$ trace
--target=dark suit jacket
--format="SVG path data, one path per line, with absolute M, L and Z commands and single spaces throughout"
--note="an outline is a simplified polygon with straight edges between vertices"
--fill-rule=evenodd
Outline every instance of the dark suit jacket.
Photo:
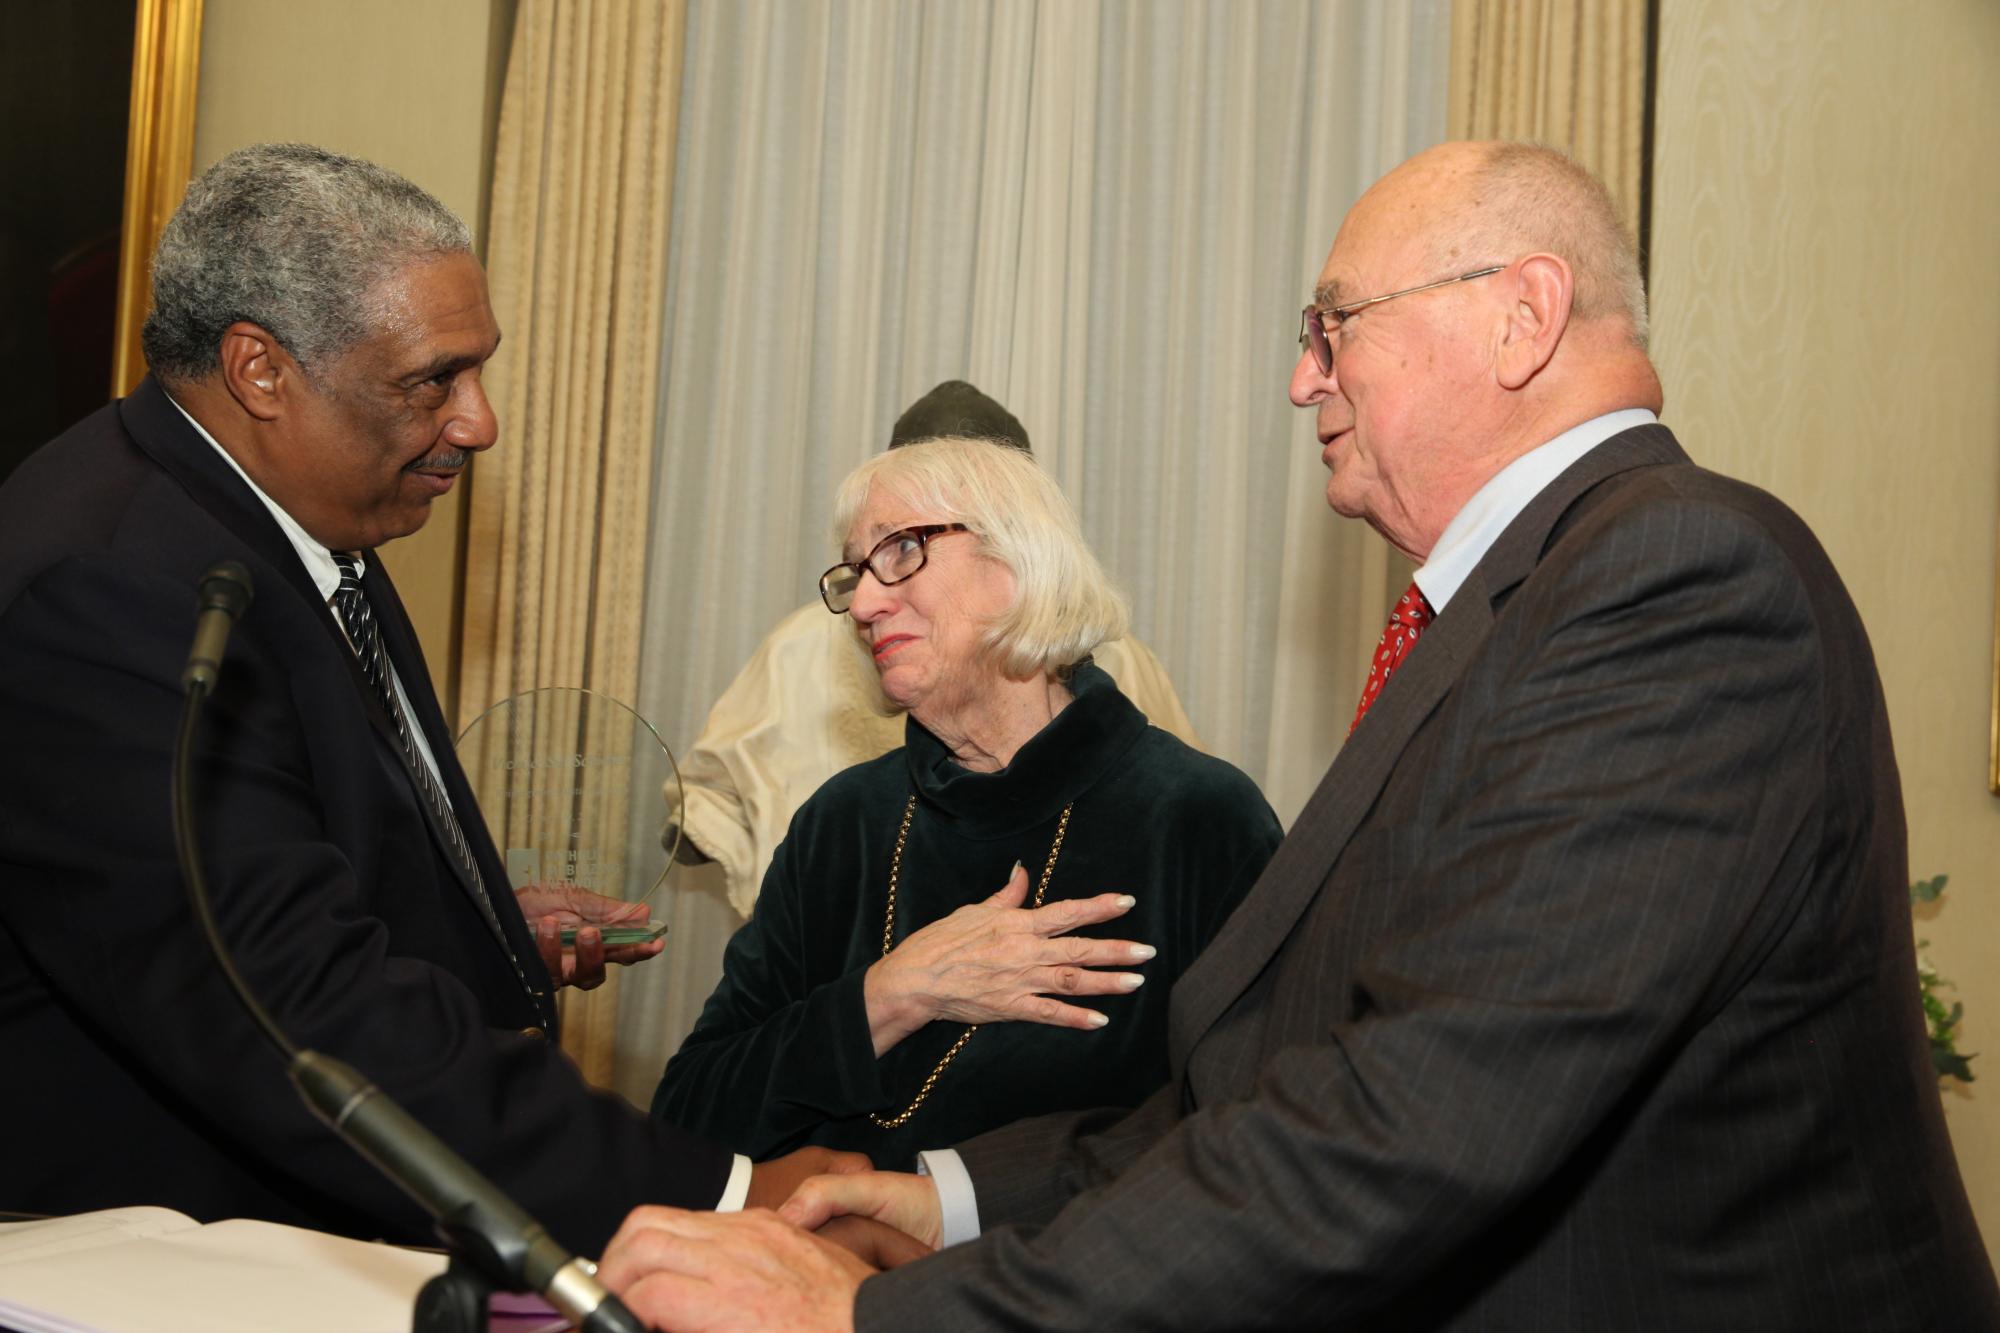
M 1618 435 L 1579 461 L 1518 517 L 1439 616 L 1335 762 L 1262 879 L 1173 995 L 1174 1084 L 1129 1117 L 1043 1117 L 964 1144 L 987 1236 L 862 1286 L 857 1325 L 1059 1329 L 1989 1330 L 2000 1326 L 2000 1300 L 1955 1168 L 1918 1010 L 1897 771 L 1869 643 L 1833 568 L 1800 521 L 1764 493 L 1693 467 L 1662 427 Z
M 303 1110 L 276 1057 L 237 1006 L 189 913 L 170 830 L 169 775 L 199 576 L 218 559 L 235 558 L 251 569 L 256 597 L 235 631 L 199 743 L 200 830 L 219 924 L 249 982 L 295 1042 L 351 1062 L 504 1187 L 568 1245 L 595 1253 L 630 1206 L 647 1200 L 710 1207 L 727 1179 L 729 1154 L 588 1089 L 542 1031 L 554 1031 L 548 984 L 453 750 L 415 638 L 379 559 L 370 556 L 366 586 L 390 654 L 441 769 L 528 985 L 524 986 L 431 826 L 398 758 L 390 728 L 332 614 L 269 513 L 149 379 L 133 396 L 94 415 L 29 460 L 0 491 L 0 1036 L 9 1076 L 0 1116 L 0 1209 L 59 1212 L 137 1203 L 167 1204 L 202 1219 L 242 1215 L 412 1241 L 429 1233 L 417 1210 Z

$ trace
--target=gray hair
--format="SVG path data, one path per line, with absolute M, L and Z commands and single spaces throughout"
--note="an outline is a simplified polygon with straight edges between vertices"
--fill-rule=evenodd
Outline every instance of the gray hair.
M 286 143 L 246 147 L 223 157 L 192 183 L 161 237 L 152 262 L 153 307 L 143 329 L 143 350 L 152 369 L 167 382 L 198 380 L 218 370 L 221 336 L 233 322 L 250 321 L 270 332 L 310 376 L 375 331 L 381 313 L 371 295 L 382 280 L 408 265 L 471 250 L 471 233 L 451 210 L 407 179 L 380 166 L 306 144 Z
M 1459 207 L 1461 215 L 1439 233 L 1451 236 L 1456 255 L 1447 261 L 1505 262 L 1520 254 L 1538 250 L 1559 255 L 1570 264 L 1574 276 L 1573 315 L 1579 320 L 1623 318 L 1632 344 L 1644 351 L 1648 340 L 1647 299 L 1636 250 L 1614 199 L 1601 180 L 1566 151 L 1544 144 L 1498 141 L 1491 145 Z
M 931 521 L 963 522 L 979 540 L 982 554 L 1009 569 L 1017 589 L 1013 604 L 986 627 L 982 640 L 1003 673 L 1011 677 L 1056 676 L 1106 641 L 1126 635 L 1129 619 L 1128 605 L 1085 542 L 1072 506 L 1031 455 L 984 439 L 949 437 L 908 444 L 870 458 L 844 480 L 835 498 L 834 541 L 845 541 L 875 489 L 896 496 Z

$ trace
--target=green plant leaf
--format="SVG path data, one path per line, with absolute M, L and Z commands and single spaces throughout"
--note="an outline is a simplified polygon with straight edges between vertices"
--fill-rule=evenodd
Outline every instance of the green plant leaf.
M 1924 953 L 1929 944 L 1920 939 L 1917 943 L 1920 1002 L 1926 1021 L 1933 1067 L 1938 1079 L 1953 1078 L 1966 1083 L 1975 1081 L 1969 1066 L 1971 1055 L 1960 1055 L 1955 1049 L 1956 1029 L 1963 1016 L 1963 1004 L 1957 1001 L 1948 1007 L 1936 991 L 1951 988 L 1951 982 L 1938 974 Z M 1948 876 L 1940 875 L 1927 879 L 1920 879 L 1909 885 L 1912 904 L 1935 903 L 1947 885 Z
M 1951 1077 L 1966 1083 L 1977 1081 L 1969 1066 L 1969 1061 L 1977 1055 L 1961 1055 L 1948 1049 L 1942 1049 L 1934 1046 L 1931 1053 L 1934 1070 L 1939 1078 Z

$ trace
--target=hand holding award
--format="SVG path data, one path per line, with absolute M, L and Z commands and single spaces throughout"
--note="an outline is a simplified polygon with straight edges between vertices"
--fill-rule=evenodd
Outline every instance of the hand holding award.
M 662 952 L 667 925 L 651 919 L 652 906 L 674 857 L 658 838 L 662 820 L 679 827 L 681 787 L 672 756 L 655 730 L 636 711 L 608 696 L 577 688 L 546 688 L 515 695 L 480 714 L 461 734 L 457 747 L 488 825 L 503 850 L 509 879 L 554 980 L 587 990 L 602 982 L 604 963 L 635 963 Z

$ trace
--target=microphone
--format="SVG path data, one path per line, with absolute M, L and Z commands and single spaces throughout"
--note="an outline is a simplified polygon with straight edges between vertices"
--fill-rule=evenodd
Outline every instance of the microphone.
M 428 1211 L 455 1258 L 464 1257 L 477 1274 L 515 1290 L 535 1290 L 583 1333 L 640 1333 L 644 1326 L 595 1279 L 596 1268 L 589 1260 L 572 1256 L 530 1215 L 384 1093 L 349 1066 L 314 1051 L 300 1051 L 292 1056 L 288 1073 L 302 1097 L 318 1117 Z M 484 1299 L 473 1301 L 449 1281 L 420 1295 L 418 1328 L 486 1329 Z
M 214 565 L 204 574 L 198 589 L 199 616 L 193 644 L 181 678 L 184 692 L 198 685 L 206 692 L 212 692 L 231 629 L 253 598 L 252 579 L 246 567 L 236 560 L 224 560 Z
M 176 848 L 192 908 L 222 972 L 247 1012 L 284 1060 L 295 1089 L 317 1117 L 428 1212 L 453 1256 L 448 1272 L 426 1284 L 417 1304 L 417 1327 L 429 1330 L 485 1330 L 487 1283 L 513 1290 L 534 1290 L 586 1333 L 643 1333 L 643 1325 L 597 1281 L 590 1260 L 570 1256 L 530 1215 L 379 1089 L 340 1061 L 297 1047 L 258 1001 L 239 972 L 217 928 L 202 866 L 195 820 L 193 756 L 201 709 L 217 678 L 229 632 L 252 598 L 251 575 L 241 563 L 227 559 L 210 568 L 200 583 L 198 624 L 183 679 L 186 698 L 174 756 L 172 799 Z

